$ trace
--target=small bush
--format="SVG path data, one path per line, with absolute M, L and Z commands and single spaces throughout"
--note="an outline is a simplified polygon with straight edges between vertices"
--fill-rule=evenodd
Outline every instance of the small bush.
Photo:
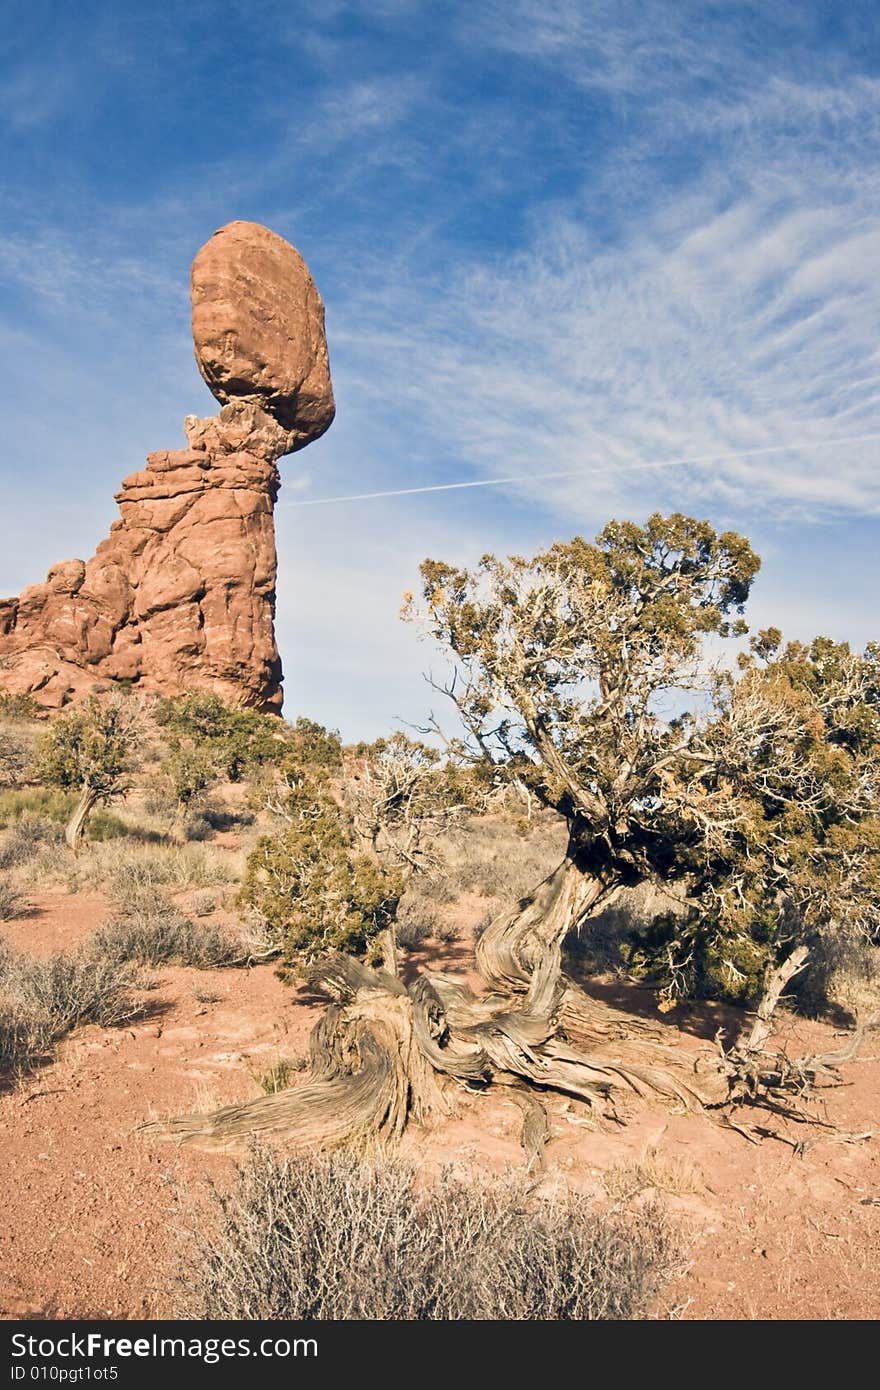
M 174 889 L 205 888 L 236 881 L 236 869 L 228 851 L 213 851 L 206 847 L 170 847 L 117 841 L 89 846 L 88 854 L 83 854 L 78 862 L 70 866 L 69 881 L 72 891 L 87 885 L 108 889 L 116 899 L 127 885 L 163 885 Z
M 428 926 L 414 918 L 408 918 L 397 923 L 395 927 L 395 934 L 397 945 L 406 950 L 412 950 L 426 940 L 431 934 L 431 930 Z
M 151 914 L 141 911 L 135 915 L 115 920 L 97 931 L 91 939 L 90 950 L 101 959 L 117 963 L 132 961 L 155 966 L 173 962 L 204 969 L 230 967 L 244 963 L 245 952 L 241 941 L 224 929 L 209 925 L 196 926 L 166 899 Z
M 145 981 L 133 971 L 79 952 L 42 959 L 13 954 L 4 947 L 0 954 L 0 1071 L 21 1073 L 48 1059 L 55 1045 L 75 1027 L 89 1022 L 107 1028 L 127 1023 L 145 1013 L 147 1007 L 131 992 L 145 987 Z
M 837 1012 L 850 1020 L 856 1019 L 862 1011 L 868 1013 L 877 1007 L 880 990 L 880 949 L 866 940 L 841 931 L 816 938 L 811 944 L 806 969 L 792 982 L 791 993 L 800 1011 L 812 1017 Z
M 450 944 L 459 940 L 461 936 L 461 931 L 457 924 L 440 920 L 434 928 L 433 934 L 434 938 L 438 941 L 445 944 Z
M 26 911 L 28 906 L 26 898 L 12 885 L 4 881 L 0 881 L 0 920 L 8 921 L 23 915 Z
M 351 815 L 335 802 L 327 786 L 304 777 L 287 793 L 286 804 L 289 820 L 275 835 L 262 837 L 249 856 L 239 903 L 283 942 L 285 959 L 292 974 L 325 950 L 331 949 L 369 956 L 381 931 L 393 925 L 404 884 L 401 871 L 379 864 L 359 850 Z
M 112 812 L 99 808 L 90 815 L 86 831 L 86 838 L 93 842 L 99 842 L 117 839 L 133 835 L 132 827 L 118 816 Z
M 185 817 L 182 828 L 184 838 L 189 842 L 201 842 L 212 839 L 214 833 L 214 827 L 206 816 L 201 811 L 192 811 Z
M 288 1088 L 293 1077 L 308 1069 L 308 1059 L 301 1056 L 280 1059 L 264 1072 L 260 1073 L 252 1073 L 254 1079 L 265 1094 L 275 1094 Z
M 11 721 L 29 721 L 37 718 L 40 712 L 40 707 L 32 695 L 25 693 L 0 693 L 0 715 Z
M 218 904 L 217 895 L 209 891 L 200 891 L 193 896 L 190 905 L 190 912 L 197 917 L 203 917 L 211 915 L 217 908 Z
M 646 1202 L 635 1216 L 599 1213 L 579 1194 L 560 1194 L 550 1200 L 530 1199 L 522 1184 L 507 1180 L 483 1186 L 462 1182 L 448 1173 L 431 1186 L 417 1191 L 414 1169 L 400 1162 L 362 1163 L 349 1154 L 282 1159 L 258 1150 L 239 1170 L 237 1190 L 216 1193 L 217 1221 L 195 1235 L 196 1252 L 187 1274 L 186 1317 L 249 1320 L 623 1320 L 643 1318 L 680 1259 L 679 1243 L 660 1207 Z
M 63 842 L 63 831 L 58 823 L 27 812 L 14 822 L 0 837 L 0 870 L 17 867 L 30 862 L 48 846 L 60 846 Z
M 0 724 L 0 786 L 14 787 L 26 778 L 32 757 L 32 740 L 27 737 L 26 733 L 13 726 Z
M 193 991 L 193 997 L 197 1003 L 210 1004 L 220 1002 L 222 996 L 218 994 L 214 991 L 198 985 Z

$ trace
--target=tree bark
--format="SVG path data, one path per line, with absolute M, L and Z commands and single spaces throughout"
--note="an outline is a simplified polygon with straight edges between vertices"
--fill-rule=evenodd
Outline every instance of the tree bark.
M 331 1147 L 355 1141 L 397 1138 L 410 1118 L 420 1124 L 451 1110 L 451 1087 L 482 1089 L 493 1083 L 559 1092 L 582 1101 L 597 1116 L 617 1116 L 616 1096 L 659 1094 L 695 1109 L 704 1102 L 681 1070 L 681 1059 L 650 1035 L 650 1026 L 592 999 L 563 974 L 561 947 L 567 932 L 588 918 L 617 885 L 610 876 L 590 875 L 570 855 L 518 908 L 495 919 L 478 945 L 477 966 L 489 992 L 477 995 L 462 976 L 425 971 L 407 988 L 390 970 L 373 970 L 344 955 L 329 955 L 311 971 L 311 982 L 334 1001 L 311 1035 L 311 1077 L 294 1088 L 204 1116 L 186 1116 L 141 1127 L 153 1135 L 212 1146 L 235 1146 L 251 1133 L 271 1133 L 297 1148 Z M 538 1110 L 529 1104 L 522 1137 L 531 1167 L 538 1166 L 546 1138 Z
M 100 794 L 86 785 L 82 789 L 75 808 L 65 830 L 65 841 L 74 854 L 78 851 L 88 818 L 101 798 Z

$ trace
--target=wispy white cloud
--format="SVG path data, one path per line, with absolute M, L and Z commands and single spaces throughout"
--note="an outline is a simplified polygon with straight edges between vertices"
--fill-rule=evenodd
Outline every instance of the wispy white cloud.
M 435 286 L 407 282 L 391 300 L 363 302 L 345 337 L 345 353 L 364 392 L 379 360 L 394 392 L 452 456 L 491 476 L 574 468 L 595 459 L 607 470 L 601 488 L 606 504 L 618 505 L 633 493 L 630 485 L 615 487 L 614 467 L 652 458 L 711 454 L 870 432 L 880 428 L 880 361 L 875 330 L 880 314 L 880 210 L 870 198 L 837 206 L 812 200 L 807 187 L 800 201 L 778 201 L 772 188 L 758 188 L 727 207 L 705 195 L 669 230 L 662 216 L 599 254 L 569 221 L 548 225 L 534 247 L 505 264 L 467 268 L 438 296 Z M 660 499 L 744 511 L 757 506 L 808 516 L 828 510 L 880 512 L 880 450 L 869 446 L 844 450 L 841 458 L 796 450 L 789 456 L 733 460 L 686 472 L 677 484 L 665 479 L 650 490 Z M 541 483 L 540 501 L 578 517 L 584 512 L 583 484 Z

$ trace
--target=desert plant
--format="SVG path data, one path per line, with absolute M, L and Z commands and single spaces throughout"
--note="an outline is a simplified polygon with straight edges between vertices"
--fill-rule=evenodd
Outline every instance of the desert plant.
M 293 971 L 331 948 L 364 955 L 393 920 L 403 884 L 400 872 L 382 865 L 358 849 L 353 822 L 326 785 L 303 775 L 297 784 L 288 788 L 285 800 L 286 825 L 279 833 L 261 838 L 250 857 L 240 899 L 284 944 L 285 958 Z
M 157 701 L 155 720 L 162 730 L 169 750 L 163 766 L 178 804 L 184 807 L 194 806 L 211 785 L 222 780 L 239 781 L 246 773 L 269 763 L 283 762 L 289 740 L 289 730 L 276 718 L 253 711 L 228 706 L 217 696 L 209 692 L 193 691 L 186 695 Z
M 406 950 L 411 950 L 420 945 L 432 935 L 432 928 L 424 921 L 414 915 L 398 920 L 395 925 L 395 933 L 397 945 Z
M 53 787 L 0 788 L 0 825 L 11 826 L 23 818 L 32 816 L 64 825 L 69 819 L 76 802 L 76 797 L 72 794 Z
M 61 1039 L 79 1025 L 91 1022 L 107 1028 L 124 1024 L 142 1015 L 147 1009 L 135 992 L 145 986 L 144 978 L 127 967 L 94 958 L 82 951 L 40 959 L 11 953 L 5 946 L 0 952 L 0 1070 L 22 1073 L 47 1058 Z
M 40 712 L 40 707 L 32 695 L 25 693 L 0 692 L 0 715 L 6 719 L 15 722 L 29 721 L 37 718 Z
M 635 1217 L 618 1212 L 602 1214 L 581 1195 L 559 1192 L 546 1199 L 529 1198 L 523 1183 L 515 1179 L 477 1185 L 445 1173 L 439 1180 L 418 1189 L 413 1168 L 390 1161 L 363 1162 L 349 1155 L 281 1159 L 259 1151 L 240 1169 L 235 1191 L 215 1191 L 217 1212 L 194 1232 L 195 1255 L 185 1266 L 184 1315 L 249 1320 L 623 1320 L 645 1318 L 662 1288 L 681 1266 L 681 1243 L 660 1206 L 646 1202 Z
M 314 1145 L 400 1135 L 410 1115 L 421 1121 L 443 1109 L 446 1080 L 483 1085 L 512 1077 L 577 1097 L 599 1113 L 613 1113 L 616 1091 L 654 1092 L 690 1105 L 748 1103 L 805 1093 L 834 1065 L 832 1056 L 791 1061 L 768 1052 L 769 1016 L 808 954 L 805 931 L 837 928 L 849 912 L 864 933 L 877 930 L 880 760 L 880 645 L 860 656 L 824 640 L 774 656 L 779 634 L 759 633 L 740 677 L 709 664 L 705 641 L 742 637 L 747 630 L 740 616 L 759 562 L 745 538 L 679 514 L 640 525 L 611 522 L 592 545 L 578 537 L 530 559 L 484 557 L 472 572 L 431 560 L 422 564 L 425 627 L 457 664 L 446 687 L 465 730 L 459 745 L 447 739 L 452 761 L 470 758 L 488 779 L 513 778 L 566 823 L 568 843 L 561 864 L 480 934 L 477 968 L 490 993 L 482 999 L 445 973 L 424 973 L 404 990 L 399 981 L 340 955 L 316 962 L 309 977 L 335 1004 L 313 1032 L 314 1080 L 292 1091 L 207 1116 L 182 1117 L 150 1126 L 172 1137 L 219 1141 L 268 1128 Z M 582 929 L 625 887 L 645 880 L 674 881 L 686 888 L 691 911 L 664 958 L 663 1005 L 690 989 L 693 958 L 707 976 L 751 979 L 757 1018 L 746 1037 L 695 1078 L 689 1057 L 658 1049 L 640 1020 L 614 1018 L 565 971 L 562 944 L 571 930 Z M 318 903 L 331 877 L 326 859 L 294 844 L 290 857 L 312 877 L 290 879 L 297 902 L 307 881 Z M 309 837 L 308 821 L 337 836 L 340 819 L 312 796 L 298 810 L 297 836 Z M 314 910 L 300 924 L 314 941 Z M 690 692 L 696 709 L 681 712 Z
M 32 758 L 32 740 L 21 730 L 13 726 L 0 724 L 0 786 L 17 786 L 26 776 Z
M 189 905 L 190 912 L 197 917 L 209 916 L 217 909 L 218 903 L 217 894 L 204 890 L 196 893 L 192 898 Z
M 24 814 L 9 827 L 0 837 L 0 869 L 6 869 L 27 864 L 35 858 L 45 847 L 59 844 L 63 838 L 62 833 L 57 823 L 31 814 Z
M 171 901 L 156 889 L 151 894 L 143 893 L 138 904 L 130 897 L 127 915 L 112 921 L 94 933 L 89 943 L 89 951 L 101 960 L 114 963 L 133 962 L 155 966 L 172 962 L 204 969 L 229 967 L 242 964 L 245 954 L 241 940 L 225 929 L 214 925 L 195 925 L 179 911 Z
M 9 921 L 22 915 L 26 912 L 28 905 L 27 900 L 21 892 L 7 881 L 0 880 L 0 921 Z
M 36 771 L 41 780 L 64 789 L 74 789 L 79 795 L 65 832 L 66 841 L 73 850 L 77 849 L 89 816 L 96 806 L 121 793 L 125 787 L 125 776 L 132 768 L 134 730 L 140 711 L 130 698 L 115 696 L 103 702 L 94 697 L 57 718 L 40 741 L 37 752 Z
M 252 1076 L 264 1094 L 275 1094 L 288 1088 L 293 1078 L 308 1069 L 308 1059 L 302 1056 L 281 1058 L 270 1067 L 262 1072 L 251 1072 Z

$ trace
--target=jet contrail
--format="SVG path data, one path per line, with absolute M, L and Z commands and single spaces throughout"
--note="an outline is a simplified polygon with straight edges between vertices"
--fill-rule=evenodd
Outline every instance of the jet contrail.
M 585 465 L 578 468 L 501 478 L 495 478 L 421 486 L 356 494 L 283 501 L 277 505 L 281 507 L 303 507 L 363 501 L 453 490 L 492 487 L 593 474 L 598 471 L 596 466 Z M 819 441 L 808 441 L 767 446 L 746 450 L 623 464 L 608 470 L 618 473 L 647 468 L 659 468 L 704 464 L 798 450 L 812 450 L 880 440 L 879 432 Z

